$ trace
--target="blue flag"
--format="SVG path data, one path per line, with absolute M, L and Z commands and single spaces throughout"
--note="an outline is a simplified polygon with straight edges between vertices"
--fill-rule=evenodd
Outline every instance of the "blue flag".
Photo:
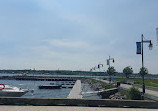
M 141 54 L 141 42 L 136 42 L 137 48 L 137 54 Z
M 107 60 L 107 65 L 109 65 L 109 60 Z
M 156 32 L 157 38 L 157 47 L 158 45 L 158 28 L 156 28 Z

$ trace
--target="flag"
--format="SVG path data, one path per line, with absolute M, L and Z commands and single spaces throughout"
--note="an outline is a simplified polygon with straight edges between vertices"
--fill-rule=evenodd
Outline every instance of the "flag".
M 107 60 L 107 65 L 109 65 L 109 60 Z
M 156 28 L 156 32 L 157 42 L 157 46 L 158 44 L 158 28 Z
M 98 68 L 100 68 L 100 65 L 98 65 Z
M 141 54 L 141 42 L 136 42 L 137 47 L 137 51 L 136 54 Z

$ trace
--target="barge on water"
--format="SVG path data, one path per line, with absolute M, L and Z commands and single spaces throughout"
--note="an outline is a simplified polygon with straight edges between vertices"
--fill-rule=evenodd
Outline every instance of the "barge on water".
M 57 81 L 49 84 L 52 85 L 61 85 L 62 88 L 73 88 L 74 85 L 76 81 Z
M 39 89 L 61 89 L 61 85 L 41 85 L 40 84 Z

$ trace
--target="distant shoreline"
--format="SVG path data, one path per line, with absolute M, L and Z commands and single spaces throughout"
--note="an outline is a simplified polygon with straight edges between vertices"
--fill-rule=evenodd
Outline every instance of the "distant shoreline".
M 6 69 L 8 70 L 2 69 L 4 70 L 0 70 L 0 74 L 29 74 L 27 75 L 32 74 L 37 74 L 52 75 L 74 75 L 89 76 L 110 76 L 105 72 L 97 72 L 83 71 L 79 71 L 63 70 L 33 70 L 29 69 L 31 70 L 25 69 L 27 70 L 23 69 L 25 70 L 16 70 Z M 120 77 L 124 78 L 125 76 L 125 74 L 118 72 L 117 72 L 112 76 Z M 152 77 L 151 78 L 157 77 L 155 78 L 158 78 L 158 74 L 147 74 L 146 77 L 148 78 Z M 133 78 L 138 78 L 142 77 L 138 74 L 134 73 L 135 74 L 131 74 L 130 77 Z

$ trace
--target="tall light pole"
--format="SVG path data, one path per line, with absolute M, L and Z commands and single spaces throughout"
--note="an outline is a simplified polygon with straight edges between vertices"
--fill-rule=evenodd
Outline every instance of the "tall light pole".
M 91 72 L 95 71 L 96 67 L 97 66 L 93 67 L 90 69 L 90 73 Z M 92 74 L 92 79 L 93 77 L 93 72 Z
M 152 46 L 151 40 L 144 40 L 144 37 L 142 33 L 141 40 L 141 46 L 139 47 L 138 45 L 137 48 L 138 51 L 140 47 L 141 49 L 140 53 L 139 50 L 137 53 L 138 54 L 141 54 L 142 56 L 142 69 L 144 72 L 144 58 L 143 47 L 143 43 L 149 43 L 149 50 L 152 50 L 153 44 Z M 142 74 L 142 96 L 144 100 L 145 89 L 144 76 L 144 74 Z M 139 52 L 139 53 L 138 53 L 138 52 Z
M 114 64 L 114 58 L 110 58 L 110 55 L 108 60 L 107 58 L 107 65 L 109 65 L 109 83 L 111 83 L 111 75 L 110 72 L 111 74 L 110 69 L 110 60 L 112 60 Z
M 101 67 L 103 67 L 103 64 L 98 64 L 98 68 L 101 73 L 100 68 Z
M 100 75 L 101 73 L 100 67 L 103 67 L 103 64 L 99 63 L 98 65 L 99 73 Z

